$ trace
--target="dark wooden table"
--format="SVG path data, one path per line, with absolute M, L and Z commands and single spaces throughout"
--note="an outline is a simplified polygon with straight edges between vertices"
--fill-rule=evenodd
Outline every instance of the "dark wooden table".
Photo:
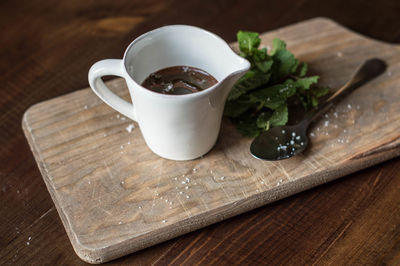
M 365 35 L 389 42 L 400 43 L 400 1 L 325 1 L 313 0 L 291 1 L 259 1 L 255 0 L 237 1 L 220 0 L 207 2 L 198 0 L 175 1 L 167 0 L 83 1 L 79 0 L 51 1 L 22 0 L 18 1 L 1 1 L 0 6 L 1 49 L 0 54 L 0 218 L 0 264 L 32 264 L 37 265 L 84 264 L 75 254 L 49 195 L 21 129 L 22 114 L 30 106 L 38 102 L 71 92 L 88 86 L 87 73 L 92 63 L 104 58 L 121 58 L 125 47 L 138 35 L 159 26 L 178 23 L 196 25 L 217 33 L 229 42 L 234 41 L 238 28 L 262 32 L 318 16 L 329 17 L 348 27 Z M 111 262 L 119 265 L 190 264 L 269 264 L 379 264 L 400 265 L 400 159 L 397 158 L 330 183 L 144 250 Z

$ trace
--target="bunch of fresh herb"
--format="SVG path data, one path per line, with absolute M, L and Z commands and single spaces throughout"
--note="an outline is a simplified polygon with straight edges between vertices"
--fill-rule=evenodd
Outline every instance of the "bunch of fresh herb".
M 271 51 L 268 52 L 266 48 L 258 49 L 261 41 L 258 33 L 253 32 L 239 31 L 237 37 L 241 56 L 247 59 L 251 64 L 251 68 L 235 85 L 229 95 L 225 106 L 224 115 L 231 118 L 236 127 L 243 135 L 251 137 L 256 136 L 272 127 L 284 125 L 288 122 L 288 102 L 296 96 L 301 102 L 305 110 L 307 110 L 318 105 L 318 98 L 329 93 L 329 88 L 314 86 L 318 82 L 319 76 L 306 76 L 309 66 L 305 63 L 299 62 L 291 52 L 287 50 L 285 42 L 277 38 L 273 40 Z

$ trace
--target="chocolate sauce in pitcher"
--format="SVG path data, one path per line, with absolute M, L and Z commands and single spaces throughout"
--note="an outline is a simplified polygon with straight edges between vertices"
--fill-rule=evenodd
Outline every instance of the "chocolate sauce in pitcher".
M 214 85 L 218 82 L 214 77 L 205 71 L 198 68 L 186 66 L 174 66 L 159 70 L 151 74 L 143 81 L 142 86 L 152 91 L 163 94 L 174 95 L 182 95 L 186 94 L 195 93 L 206 89 Z

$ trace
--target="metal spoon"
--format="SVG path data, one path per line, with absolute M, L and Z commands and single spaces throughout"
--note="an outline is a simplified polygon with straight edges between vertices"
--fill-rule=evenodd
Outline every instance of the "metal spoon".
M 251 154 L 258 159 L 269 160 L 279 160 L 289 158 L 300 153 L 305 150 L 309 142 L 309 140 L 306 133 L 309 126 L 313 121 L 332 107 L 338 102 L 357 88 L 383 73 L 386 69 L 386 63 L 379 59 L 370 59 L 363 63 L 348 82 L 325 101 L 320 107 L 312 109 L 306 113 L 304 119 L 300 122 L 294 125 L 276 127 L 264 132 L 254 139 L 250 147 Z

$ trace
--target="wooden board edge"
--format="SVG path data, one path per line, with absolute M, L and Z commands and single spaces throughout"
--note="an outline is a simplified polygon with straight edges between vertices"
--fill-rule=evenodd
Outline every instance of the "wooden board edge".
M 209 213 L 204 213 L 182 220 L 177 223 L 119 243 L 114 245 L 103 248 L 93 248 L 82 245 L 70 229 L 71 225 L 60 207 L 53 188 L 49 182 L 49 176 L 44 165 L 39 162 L 40 157 L 30 131 L 28 118 L 31 108 L 30 108 L 23 114 L 22 125 L 24 133 L 49 192 L 75 252 L 79 258 L 88 263 L 95 264 L 103 263 L 154 245 L 219 222 L 276 201 L 345 176 L 360 170 L 380 163 L 398 156 L 400 156 L 400 140 L 398 139 L 385 145 L 380 147 L 380 149 L 362 156 L 356 156 L 351 158 L 345 167 L 335 168 L 329 169 L 325 176 L 321 178 L 316 173 L 309 178 L 306 183 L 301 179 L 285 184 L 278 188 L 274 188 L 261 194 L 252 196 L 248 198 L 240 200 L 218 208 Z M 281 190 L 286 191 L 286 194 L 281 194 Z M 203 218 L 207 214 L 207 220 Z M 283 190 L 282 186 L 288 187 Z
M 68 237 L 75 252 L 81 260 L 92 264 L 96 264 L 105 262 L 101 260 L 102 255 L 97 253 L 98 251 L 84 246 L 80 243 L 76 235 L 70 230 L 71 226 L 67 218 L 59 205 L 58 200 L 54 192 L 54 189 L 49 182 L 50 177 L 46 168 L 44 164 L 39 161 L 40 159 L 39 153 L 31 133 L 28 119 L 29 113 L 36 108 L 40 103 L 30 106 L 24 113 L 22 120 L 22 127 L 25 137 L 32 152 L 34 156 L 33 156 L 37 164 L 43 180 L 51 197 L 53 202 L 60 217 L 63 225 L 67 233 Z
M 387 42 L 385 41 L 380 40 L 367 36 L 364 35 L 354 30 L 350 29 L 336 21 L 330 18 L 321 16 L 320 17 L 316 17 L 312 18 L 292 24 L 273 30 L 272 31 L 275 31 L 286 28 L 293 27 L 304 24 L 311 23 L 319 23 L 330 24 L 335 26 L 350 33 L 351 34 L 356 36 L 359 38 L 381 45 L 388 46 L 392 49 L 400 49 L 400 44 Z M 260 35 L 270 32 L 270 31 L 266 31 L 268 32 L 261 33 Z
M 102 256 L 99 260 L 105 262 L 118 258 L 177 237 L 219 222 L 266 205 L 279 200 L 346 176 L 360 170 L 365 169 L 394 158 L 400 155 L 400 141 L 395 148 L 385 150 L 371 154 L 367 157 L 359 158 L 348 161 L 347 165 L 333 168 L 328 170 L 322 178 L 317 172 L 307 178 L 307 180 L 299 179 L 264 192 L 220 207 L 209 212 L 196 215 L 178 222 L 169 226 L 158 229 L 142 235 L 119 243 L 115 245 L 104 248 Z M 207 214 L 207 220 L 203 219 Z M 283 195 L 282 191 L 287 191 Z

